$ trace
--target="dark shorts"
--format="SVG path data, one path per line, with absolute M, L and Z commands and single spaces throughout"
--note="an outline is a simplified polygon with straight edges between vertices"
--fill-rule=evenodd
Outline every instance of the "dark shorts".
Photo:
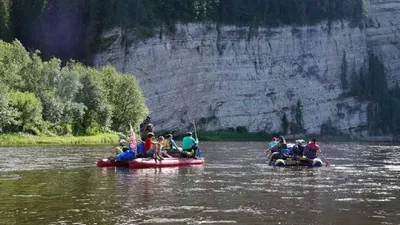
M 147 151 L 146 154 L 147 157 L 153 157 L 154 151 L 155 150 L 151 149 Z

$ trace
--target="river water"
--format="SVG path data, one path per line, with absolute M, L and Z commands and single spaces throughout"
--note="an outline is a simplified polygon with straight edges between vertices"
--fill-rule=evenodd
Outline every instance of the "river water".
M 265 143 L 219 143 L 201 143 L 202 151 L 206 158 L 205 166 L 135 170 L 120 168 L 97 168 L 95 164 L 96 159 L 110 155 L 112 147 L 64 147 L 0 148 L 0 224 L 165 224 L 308 224 L 357 225 L 400 224 L 400 147 L 396 146 L 355 143 L 320 143 L 321 147 L 330 161 L 331 167 L 315 168 L 272 168 L 265 163 Z

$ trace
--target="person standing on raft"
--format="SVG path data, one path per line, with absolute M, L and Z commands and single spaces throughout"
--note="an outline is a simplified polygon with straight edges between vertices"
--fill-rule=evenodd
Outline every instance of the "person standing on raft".
M 147 134 L 150 132 L 154 132 L 153 125 L 151 122 L 151 120 L 149 116 L 147 116 L 147 117 L 140 125 L 140 135 L 142 140 L 145 140 L 147 138 Z
M 153 157 L 156 161 L 158 160 L 160 161 L 164 159 L 162 156 L 162 152 L 163 146 L 164 137 L 162 136 L 161 135 L 158 139 L 158 141 L 155 145 L 155 151 L 153 155 Z

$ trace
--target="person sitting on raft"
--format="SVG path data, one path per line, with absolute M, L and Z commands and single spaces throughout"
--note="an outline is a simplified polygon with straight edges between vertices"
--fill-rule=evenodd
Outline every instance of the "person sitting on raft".
M 167 152 L 166 153 L 170 154 L 175 153 L 181 153 L 182 151 L 177 145 L 173 139 L 173 135 L 172 134 L 168 134 L 165 136 L 166 138 L 163 142 L 163 150 Z
M 147 135 L 147 137 L 144 144 L 144 152 L 146 157 L 153 157 L 153 155 L 155 151 L 156 147 L 159 143 L 156 141 L 155 140 L 154 136 L 155 136 L 153 132 L 149 132 Z
M 182 155 L 186 157 L 197 158 L 198 141 L 195 140 L 192 136 L 192 132 L 187 132 L 186 136 L 183 139 L 182 143 L 182 147 L 183 151 L 182 150 Z
M 277 144 L 278 144 L 277 139 L 276 137 L 273 137 L 271 142 L 268 143 L 269 147 L 272 148 Z
M 269 150 L 270 154 L 268 157 L 269 158 L 274 152 L 274 147 L 278 144 L 277 139 L 276 137 L 273 137 L 271 142 L 268 143 L 269 149 L 267 151 L 267 155 Z
M 282 136 L 281 135 L 278 139 L 278 144 L 275 145 L 271 150 L 271 154 L 268 156 L 271 157 L 270 162 L 271 163 L 276 159 L 282 158 L 284 156 L 284 152 L 283 154 L 282 150 L 287 149 L 287 144 L 285 138 Z
M 317 158 L 317 152 L 320 151 L 320 147 L 316 144 L 316 139 L 314 138 L 312 138 L 310 142 L 307 145 L 304 151 L 304 155 L 308 158 L 306 159 L 313 159 Z
M 303 156 L 304 152 L 305 144 L 304 146 L 305 141 L 303 140 L 297 140 L 296 139 L 295 144 L 292 148 L 291 152 L 293 153 L 293 157 L 296 161 L 297 160 Z
M 121 161 L 130 160 L 134 158 L 133 152 L 129 151 L 129 147 L 126 146 L 126 140 L 122 139 L 119 142 L 119 146 L 115 148 L 116 155 L 115 157 L 111 157 L 108 159 L 112 159 L 117 161 Z

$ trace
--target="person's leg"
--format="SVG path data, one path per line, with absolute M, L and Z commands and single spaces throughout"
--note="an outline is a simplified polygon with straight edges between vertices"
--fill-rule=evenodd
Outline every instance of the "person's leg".
M 153 156 L 153 158 L 157 160 L 158 158 L 159 160 L 159 148 L 160 150 L 159 145 L 155 145 L 155 150 Z
M 158 156 L 160 160 L 163 160 L 163 156 L 162 151 L 163 153 L 162 149 L 163 150 L 161 145 L 160 144 L 158 152 Z
M 198 152 L 197 154 L 198 148 L 197 144 L 196 146 L 195 144 L 192 148 L 193 152 L 193 156 L 191 157 L 196 158 L 197 158 Z
M 154 151 L 155 150 L 151 149 L 147 151 L 146 154 L 147 157 L 152 157 L 154 153 Z
M 181 152 L 181 154 L 182 156 L 187 158 L 191 157 L 191 152 L 193 151 L 189 150 L 185 150 Z
M 278 157 L 279 153 L 280 152 L 274 152 L 271 157 L 270 164 Z

